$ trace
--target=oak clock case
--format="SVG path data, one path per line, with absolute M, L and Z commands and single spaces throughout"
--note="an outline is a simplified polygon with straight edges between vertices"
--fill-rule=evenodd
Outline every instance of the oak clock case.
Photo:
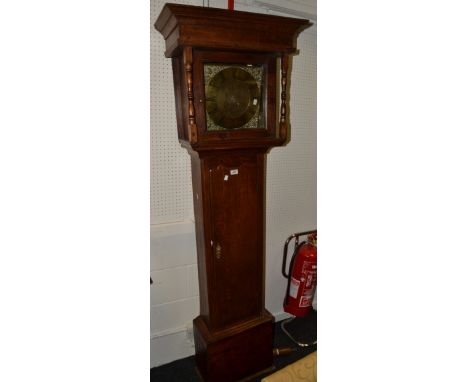
M 289 56 L 296 51 L 297 34 L 312 24 L 306 20 L 210 8 L 171 4 L 165 4 L 155 24 L 156 29 L 163 35 L 166 43 L 165 55 L 172 60 L 178 136 L 180 142 L 187 150 L 191 160 L 200 298 L 200 315 L 194 319 L 195 359 L 199 380 L 214 382 L 240 381 L 272 370 L 273 328 L 273 316 L 265 309 L 264 296 L 265 226 L 264 217 L 265 155 L 271 147 L 283 145 L 287 138 L 287 76 L 289 68 Z

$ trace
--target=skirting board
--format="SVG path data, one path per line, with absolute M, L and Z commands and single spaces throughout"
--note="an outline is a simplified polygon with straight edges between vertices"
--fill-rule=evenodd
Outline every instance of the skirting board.
M 195 350 L 193 336 L 193 330 L 190 324 L 185 327 L 180 327 L 169 330 L 153 333 L 150 338 L 150 366 L 151 368 L 160 366 L 182 358 L 188 357 L 195 354 Z M 291 317 L 291 315 L 281 311 L 273 314 L 276 322 L 281 321 L 287 318 Z

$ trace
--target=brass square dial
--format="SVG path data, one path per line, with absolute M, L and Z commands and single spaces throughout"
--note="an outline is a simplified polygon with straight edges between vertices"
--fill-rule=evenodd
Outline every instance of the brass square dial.
M 264 69 L 263 65 L 249 64 L 242 65 L 236 64 L 231 65 L 225 64 L 217 64 L 205 63 L 204 68 L 205 98 L 206 110 L 207 131 L 231 130 L 236 129 L 265 129 L 262 93 L 264 78 Z

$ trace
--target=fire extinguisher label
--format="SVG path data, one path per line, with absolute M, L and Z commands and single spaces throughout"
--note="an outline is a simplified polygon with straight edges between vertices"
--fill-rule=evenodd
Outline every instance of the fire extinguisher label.
M 304 261 L 303 264 L 302 273 L 305 274 L 311 272 L 313 268 L 313 263 L 308 261 Z
M 303 294 L 300 299 L 299 304 L 299 308 L 303 308 L 311 306 L 314 292 L 315 288 L 314 286 L 316 283 L 316 267 L 313 263 L 308 261 L 304 261 L 302 269 L 302 275 L 304 283 L 304 289 L 302 293 Z
M 299 307 L 307 307 L 311 306 L 312 300 L 312 296 L 308 294 L 307 294 L 303 296 L 302 296 L 300 300 Z
M 300 283 L 301 282 L 293 277 L 291 277 L 291 280 L 289 294 L 291 297 L 296 299 L 297 297 L 300 284 Z
M 302 270 L 302 274 L 304 279 L 305 284 L 305 288 L 311 288 L 312 284 L 316 282 L 316 266 L 314 266 L 312 262 L 304 261 Z

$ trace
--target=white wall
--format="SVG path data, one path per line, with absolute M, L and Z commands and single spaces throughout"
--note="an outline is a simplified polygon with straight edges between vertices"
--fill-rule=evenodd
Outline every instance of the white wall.
M 151 0 L 151 7 L 151 224 L 151 275 L 154 282 L 151 288 L 151 368 L 195 353 L 191 333 L 191 321 L 199 313 L 195 236 L 194 231 L 190 163 L 189 156 L 177 141 L 177 134 L 171 65 L 170 60 L 164 57 L 164 39 L 152 26 L 164 4 L 162 0 Z M 281 274 L 282 251 L 285 239 L 292 233 L 316 228 L 316 26 L 302 33 L 298 40 L 299 55 L 293 57 L 290 102 L 291 140 L 287 146 L 273 149 L 267 156 L 266 211 L 266 306 L 276 317 L 283 316 L 282 305 L 286 283 Z M 278 2 L 282 7 L 315 15 L 315 1 L 291 0 Z M 251 0 L 235 1 L 235 9 L 264 13 L 268 13 L 267 9 L 254 6 Z M 210 6 L 225 8 L 228 1 L 210 0 Z M 202 5 L 202 1 L 176 1 L 172 2 L 196 5 Z M 273 14 L 281 14 L 276 11 L 269 11 Z
M 193 318 L 199 314 L 198 289 L 198 281 L 196 259 L 196 251 L 194 223 L 189 221 L 170 224 L 152 225 L 151 230 L 151 276 L 153 280 L 151 291 L 151 367 L 166 363 L 176 359 L 194 354 L 193 338 L 187 336 L 187 328 L 191 328 Z

